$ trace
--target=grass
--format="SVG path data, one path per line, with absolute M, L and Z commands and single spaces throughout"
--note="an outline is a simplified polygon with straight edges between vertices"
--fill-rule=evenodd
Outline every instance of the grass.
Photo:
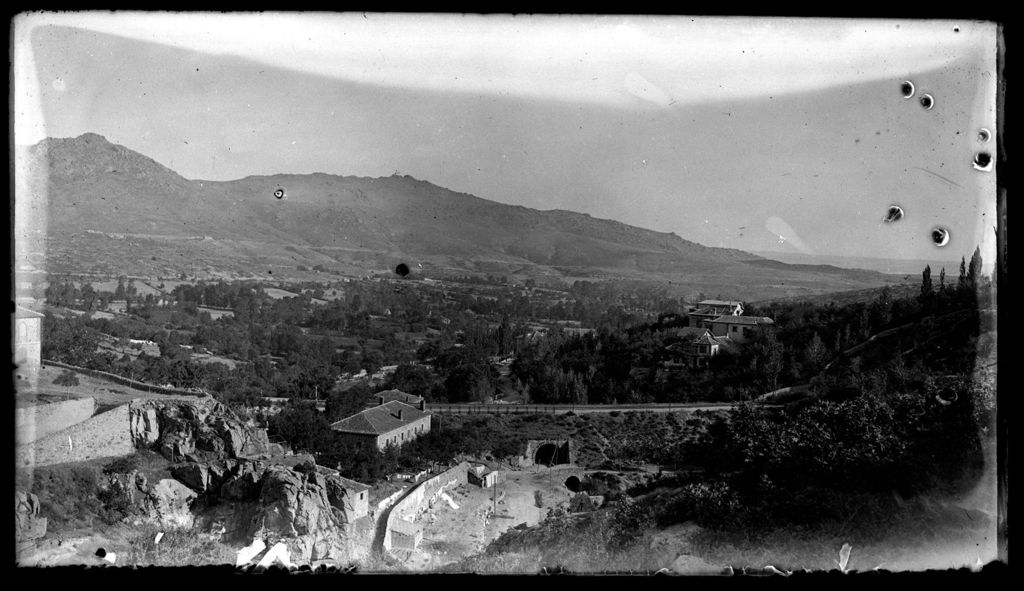
M 124 563 L 145 566 L 183 566 L 234 565 L 236 554 L 235 550 L 194 529 L 181 529 L 165 531 L 156 526 L 147 525 L 136 529 L 126 540 L 129 549 L 123 559 Z M 156 537 L 160 531 L 164 534 L 157 544 Z
M 79 529 L 100 530 L 119 521 L 124 515 L 125 507 L 106 498 L 103 488 L 108 480 L 105 471 L 127 472 L 133 469 L 139 470 L 152 482 L 169 477 L 169 462 L 157 453 L 142 449 L 135 454 L 117 459 L 106 458 L 74 463 L 18 469 L 15 475 L 16 488 L 39 496 L 41 516 L 48 518 L 48 532 L 59 532 Z

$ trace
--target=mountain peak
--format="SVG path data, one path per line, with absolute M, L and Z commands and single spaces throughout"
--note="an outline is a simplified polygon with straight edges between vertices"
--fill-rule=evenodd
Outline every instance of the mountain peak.
M 86 132 L 76 137 L 62 138 L 46 138 L 34 146 L 32 151 L 47 163 L 50 174 L 56 177 L 79 179 L 95 178 L 99 175 L 113 174 L 126 178 L 146 179 L 151 181 L 179 183 L 187 181 L 175 172 L 146 156 L 119 144 L 113 143 L 103 136 L 94 132 Z

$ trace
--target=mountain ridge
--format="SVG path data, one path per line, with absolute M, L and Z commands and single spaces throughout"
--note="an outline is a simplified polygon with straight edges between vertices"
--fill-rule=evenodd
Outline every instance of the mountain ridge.
M 47 138 L 28 148 L 32 178 L 45 181 L 49 217 L 48 234 L 56 270 L 108 267 L 119 274 L 172 275 L 184 264 L 192 274 L 245 275 L 267 266 L 269 272 L 319 265 L 360 273 L 390 269 L 403 260 L 434 272 L 507 273 L 513 270 L 523 274 L 571 279 L 582 277 L 662 280 L 695 286 L 720 285 L 742 290 L 744 277 L 766 289 L 790 279 L 789 289 L 811 289 L 826 276 L 824 288 L 844 288 L 866 278 L 873 283 L 885 283 L 884 277 L 802 270 L 797 266 L 756 264 L 769 259 L 745 251 L 704 246 L 669 232 L 660 232 L 564 209 L 541 210 L 497 202 L 455 191 L 407 175 L 371 178 L 326 173 L 253 175 L 230 181 L 190 180 L 145 155 L 109 141 L 99 134 L 88 133 L 72 138 Z M 101 237 L 132 236 L 132 256 L 117 256 Z M 197 235 L 211 238 L 182 246 L 177 243 Z

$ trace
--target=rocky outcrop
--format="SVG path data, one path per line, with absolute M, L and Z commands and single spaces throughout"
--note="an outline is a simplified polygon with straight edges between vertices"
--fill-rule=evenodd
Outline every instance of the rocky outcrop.
M 263 476 L 254 523 L 253 536 L 263 539 L 272 539 L 286 543 L 293 557 L 307 562 L 316 560 L 339 559 L 347 555 L 347 545 L 343 533 L 346 520 L 343 506 L 332 504 L 330 490 L 340 488 L 340 483 L 327 484 L 332 477 L 315 471 L 304 473 L 285 468 L 274 467 L 267 470 Z
M 21 542 L 32 541 L 45 536 L 47 527 L 47 518 L 39 516 L 40 504 L 39 499 L 35 494 L 16 491 L 15 500 L 16 541 Z
M 197 493 L 201 492 L 220 501 L 203 513 L 203 521 L 223 523 L 229 534 L 225 541 L 248 543 L 255 539 L 265 541 L 268 547 L 278 542 L 285 543 L 292 558 L 300 564 L 321 560 L 349 560 L 363 552 L 349 535 L 353 529 L 350 495 L 359 494 L 351 489 L 351 483 L 311 462 L 292 468 L 255 461 L 240 461 L 229 467 L 222 464 L 185 464 L 172 469 L 172 473 Z M 219 470 L 224 470 L 218 491 L 215 487 Z M 372 530 L 372 526 L 363 519 L 358 524 Z
M 192 512 L 192 505 L 198 494 L 189 487 L 174 479 L 161 479 L 151 486 L 145 475 L 137 471 L 113 474 L 108 477 L 108 486 L 113 498 L 127 501 L 134 509 L 139 518 L 167 528 L 190 527 L 194 524 L 195 518 Z
M 281 451 L 278 446 L 270 444 L 265 430 L 241 419 L 226 406 L 209 397 L 192 400 L 137 400 L 132 402 L 130 408 L 130 433 L 137 447 L 154 448 L 170 460 L 210 461 L 228 458 L 249 458 L 272 455 Z

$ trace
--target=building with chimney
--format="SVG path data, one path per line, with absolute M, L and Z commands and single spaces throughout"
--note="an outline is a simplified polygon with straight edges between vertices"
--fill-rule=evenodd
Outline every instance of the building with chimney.
M 372 407 L 332 424 L 331 428 L 361 446 L 373 446 L 382 451 L 391 446 L 400 446 L 430 431 L 430 413 L 426 411 L 425 402 L 421 398 L 418 407 L 395 400 Z

